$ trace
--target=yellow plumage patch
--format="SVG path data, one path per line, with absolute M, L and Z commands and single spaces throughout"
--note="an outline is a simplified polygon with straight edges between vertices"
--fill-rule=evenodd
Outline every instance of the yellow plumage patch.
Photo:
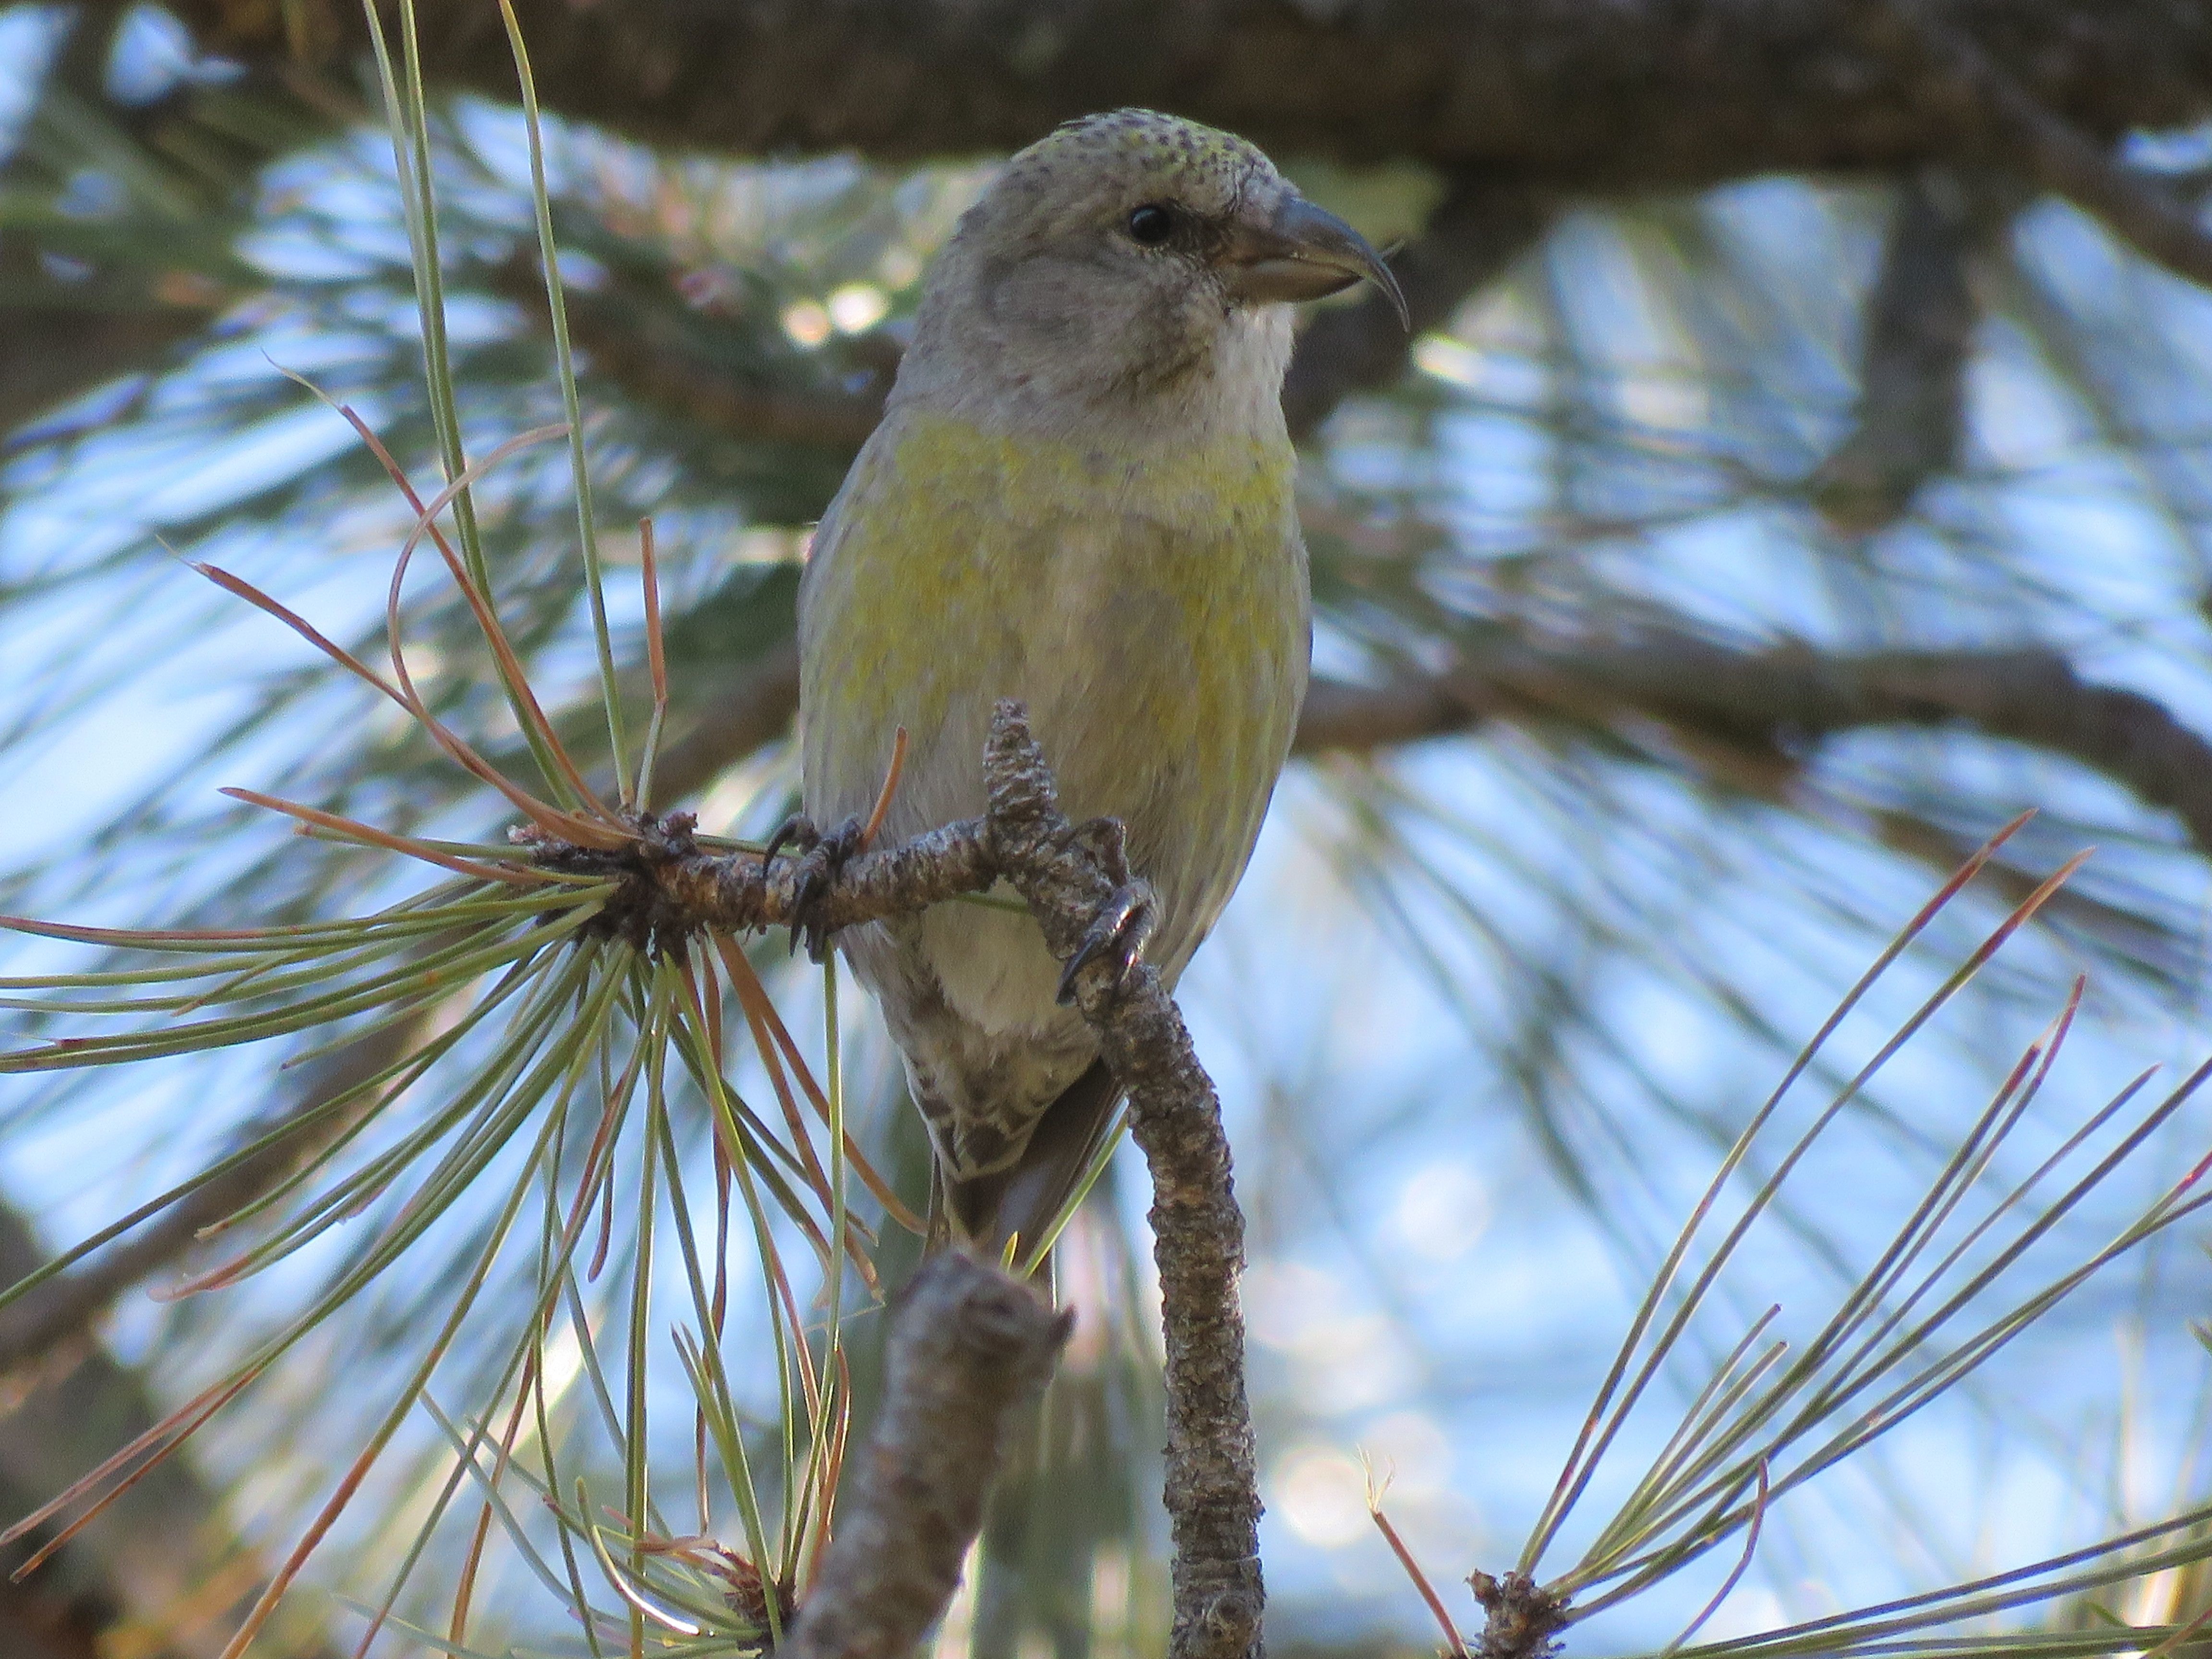
M 1072 813 L 1123 815 L 1139 836 L 1165 770 L 1188 795 L 1221 797 L 1199 813 L 1218 832 L 1239 835 L 1266 799 L 1304 672 L 1304 564 L 1292 515 L 1289 446 L 1242 437 L 1136 463 L 1089 451 L 984 432 L 949 416 L 913 411 L 894 418 L 858 464 L 810 583 L 809 720 L 842 729 L 834 759 L 811 740 L 809 751 L 840 774 L 838 794 L 859 803 L 879 778 L 896 726 L 907 725 L 917 757 L 938 735 L 975 743 L 973 811 L 980 807 L 980 729 L 974 725 L 996 696 L 1024 696 L 1060 775 Z

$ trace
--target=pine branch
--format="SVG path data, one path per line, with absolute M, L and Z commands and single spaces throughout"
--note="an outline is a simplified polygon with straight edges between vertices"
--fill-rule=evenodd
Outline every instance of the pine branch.
M 1234 1196 L 1230 1153 L 1213 1087 L 1198 1062 L 1178 1011 L 1149 963 L 1123 975 L 1112 960 L 1098 959 L 1073 975 L 1072 991 L 1127 1101 L 1132 1135 L 1145 1155 L 1154 1188 L 1150 1218 L 1161 1288 L 1168 1429 L 1165 1493 L 1174 1543 L 1171 1659 L 1237 1659 L 1260 1653 L 1264 1592 L 1259 1554 L 1257 1468 L 1244 1372 L 1244 1331 L 1237 1285 L 1243 1266 L 1243 1219 Z M 985 763 L 990 837 L 1006 876 L 1029 903 L 1056 959 L 1070 961 L 1127 890 L 1127 879 L 1078 835 L 1060 810 L 1052 777 L 1018 703 L 998 704 Z
M 1960 178 L 1908 178 L 1899 188 L 1879 276 L 1866 302 L 1858 404 L 1852 429 L 1820 465 L 1812 481 L 1812 497 L 1825 516 L 1845 532 L 1869 534 L 1902 517 L 1923 484 L 1955 465 L 1965 436 L 1966 374 L 1980 314 L 1969 280 L 1968 264 L 1975 244 L 2002 216 L 1983 210 Z
M 1300 750 L 1383 748 L 1501 719 L 1599 727 L 1626 714 L 1656 720 L 1708 739 L 1790 757 L 1844 732 L 1881 726 L 1947 726 L 2027 745 L 2077 762 L 2128 789 L 2146 805 L 2174 812 L 2200 851 L 2212 856 L 2212 743 L 2147 695 L 2083 681 L 2063 656 L 2045 649 L 1825 654 L 1801 647 L 1743 653 L 1684 635 L 1656 635 L 1626 644 L 1586 647 L 1518 647 L 1473 654 L 1447 672 L 1370 688 L 1320 682 L 1310 695 L 1297 738 Z
M 1233 1195 L 1218 1101 L 1165 988 L 1150 966 L 1109 953 L 1068 971 L 1073 995 L 1127 1100 L 1131 1127 L 1151 1166 L 1165 1334 L 1169 1439 L 1166 1498 L 1176 1543 L 1174 1659 L 1232 1659 L 1256 1650 L 1262 1595 L 1257 1549 L 1259 1505 L 1237 1281 L 1243 1265 L 1243 1220 Z M 771 860 L 750 851 L 711 854 L 695 842 L 690 814 L 632 814 L 584 841 L 552 840 L 560 819 L 513 835 L 538 867 L 593 877 L 578 936 L 615 936 L 647 954 L 685 948 L 695 935 L 787 926 L 813 934 L 903 913 L 1007 881 L 1028 901 L 1055 957 L 1074 964 L 1141 890 L 1121 858 L 1118 823 L 1071 827 L 1019 704 L 999 703 L 984 760 L 987 815 L 931 830 L 896 846 L 833 860 L 834 837 L 798 859 Z M 939 1516 L 921 1553 L 894 1559 L 877 1540 L 848 1571 L 881 1590 L 882 1617 L 823 1626 L 822 1653 L 888 1653 L 935 1614 L 978 1524 L 985 1472 L 971 1455 L 972 1488 L 927 1492 L 893 1471 L 879 1483 L 878 1506 L 921 1504 Z M 904 1381 L 913 1411 L 927 1416 L 930 1388 L 919 1371 L 955 1364 L 915 1358 Z M 896 1437 L 921 1431 L 901 1417 L 884 1458 L 897 1463 Z
M 927 1261 L 907 1286 L 894 1316 L 887 1352 L 884 1407 L 852 1487 L 838 1505 L 838 1528 L 781 1653 L 787 1659 L 903 1659 L 945 1609 L 957 1585 L 963 1559 L 981 1528 L 986 1498 L 1005 1455 L 1010 1429 L 1019 1407 L 1042 1390 L 1073 1326 L 1073 1313 L 1056 1314 L 1026 1285 L 963 1254 L 949 1252 Z

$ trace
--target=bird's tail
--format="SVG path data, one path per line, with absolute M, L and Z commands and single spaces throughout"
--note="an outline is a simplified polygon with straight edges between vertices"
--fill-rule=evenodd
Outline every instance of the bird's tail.
M 933 1252 L 954 1242 L 969 1242 L 998 1260 L 1005 1256 L 1011 1243 L 1020 1258 L 1031 1255 L 1074 1194 L 1110 1128 L 1121 1093 L 1103 1060 L 1096 1060 L 1045 1109 L 1018 1162 L 1009 1168 L 964 1181 L 934 1180 L 928 1248 Z

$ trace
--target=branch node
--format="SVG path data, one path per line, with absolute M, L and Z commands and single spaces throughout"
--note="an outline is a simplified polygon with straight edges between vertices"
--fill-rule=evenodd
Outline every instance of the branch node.
M 1487 1615 L 1485 1630 L 1474 1646 L 1475 1659 L 1553 1659 L 1562 1646 L 1554 1638 L 1567 1624 L 1568 1598 L 1540 1587 L 1528 1574 L 1516 1571 L 1498 1577 L 1477 1569 L 1467 1581 Z

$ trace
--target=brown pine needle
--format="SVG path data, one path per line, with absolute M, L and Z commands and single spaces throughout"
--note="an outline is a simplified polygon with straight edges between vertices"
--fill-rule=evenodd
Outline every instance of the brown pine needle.
M 1439 1626 L 1446 1639 L 1451 1659 L 1458 1659 L 1468 1651 L 1442 1599 L 1381 1507 L 1382 1492 L 1370 1482 L 1366 1500 L 1371 1518 Z
M 815 1152 L 769 1023 L 770 1003 L 766 990 L 741 950 L 726 936 L 718 936 L 716 941 L 761 1061 L 790 1131 L 792 1148 L 803 1166 L 806 1180 L 826 1210 L 834 1204 L 830 1180 Z
M 173 1453 L 204 1422 L 267 1369 L 264 1364 L 211 1385 L 117 1451 L 56 1497 L 0 1532 L 0 1547 L 15 1542 L 86 1497 L 120 1470 L 143 1455 L 149 1469 Z M 118 1486 L 101 1498 L 90 1511 L 11 1573 L 11 1582 L 19 1582 L 116 1498 L 124 1486 Z
M 827 1097 L 813 1077 L 790 1033 L 763 988 L 759 1006 L 761 1014 L 817 1117 L 827 1126 L 830 1121 Z M 887 1181 L 873 1167 L 848 1133 L 844 1145 L 848 1164 L 893 1222 L 918 1237 L 926 1231 L 925 1223 L 901 1201 Z M 729 969 L 734 987 L 741 970 L 759 984 L 750 963 L 731 941 L 719 935 L 715 942 Z
M 513 785 L 434 717 L 415 691 L 399 649 L 398 589 L 415 544 L 427 532 L 474 613 L 501 665 L 520 676 L 520 665 L 499 623 L 466 575 L 465 566 L 434 522 L 434 516 L 381 440 L 350 405 L 337 403 L 305 376 L 280 368 L 280 371 L 347 421 L 416 514 L 416 527 L 399 556 L 387 600 L 387 630 L 404 705 L 437 744 L 465 769 L 500 792 L 542 829 L 585 845 L 610 848 L 621 844 L 622 836 L 608 838 L 605 830 L 540 803 Z M 580 797 L 605 815 L 605 808 L 582 781 L 536 702 L 525 677 L 514 681 L 528 706 L 533 729 L 548 740 L 557 765 L 578 786 Z M 447 495 L 455 493 L 497 459 L 551 433 L 566 432 L 565 422 L 523 434 L 469 470 Z
M 458 764 L 501 794 L 546 835 L 605 850 L 617 848 L 632 838 L 626 833 L 548 805 L 511 781 L 433 715 L 415 686 L 401 644 L 400 592 L 413 550 L 411 542 L 398 557 L 387 591 L 386 623 L 395 680 L 404 696 L 409 710 L 432 740 Z
M 488 594 L 480 593 L 459 555 L 435 527 L 434 516 L 466 487 L 515 452 L 566 433 L 564 422 L 541 427 L 512 438 L 470 466 L 425 506 L 373 434 L 351 410 L 341 410 L 379 456 L 417 513 L 416 521 L 398 553 L 387 602 L 387 623 L 396 675 L 411 695 L 414 688 L 404 669 L 398 613 L 399 591 L 414 550 L 427 533 L 474 617 L 519 706 L 517 712 L 547 748 L 559 770 L 584 802 L 604 820 L 613 817 L 584 780 L 540 705 Z M 426 708 L 416 696 L 412 709 L 427 726 L 431 722 Z
M 2181 1644 L 2212 1620 L 2212 1606 L 2209 1606 L 2185 1624 L 2174 1630 L 2165 1638 L 2142 1656 L 2142 1659 L 2165 1659 Z
M 463 1647 L 474 1587 L 494 1516 L 493 1498 L 488 1495 L 481 1510 L 459 1580 L 447 1638 L 456 1650 Z M 489 1486 L 495 1494 L 510 1462 L 526 1405 L 529 1401 L 538 1356 L 534 1349 L 525 1356 L 523 1370 L 507 1425 L 500 1442 Z
M 562 878 L 526 866 L 500 866 L 487 864 L 451 854 L 411 838 L 379 830 L 358 821 L 240 787 L 224 787 L 218 793 L 356 840 L 368 842 L 478 879 L 505 883 L 556 884 Z
M 0 929 L 73 942 L 120 948 L 165 944 L 220 943 L 267 940 L 272 946 L 285 943 L 289 937 L 284 928 L 139 930 L 110 928 L 63 923 L 0 914 Z
M 902 724 L 896 729 L 893 754 L 878 798 L 860 836 L 860 847 L 864 851 L 872 844 L 884 819 L 903 769 L 908 750 L 908 738 L 907 728 Z
M 841 1347 L 837 1354 L 838 1376 L 836 1381 L 844 1408 L 833 1415 L 834 1433 L 824 1464 L 816 1514 L 812 1547 L 809 1553 L 805 1583 L 811 1587 L 815 1571 L 833 1538 L 836 1503 L 838 1495 L 851 1420 L 852 1380 L 846 1351 Z
M 313 646 L 405 709 L 409 706 L 398 690 L 343 647 L 337 644 L 294 611 L 248 581 L 206 562 L 188 562 L 190 568 L 283 623 Z

